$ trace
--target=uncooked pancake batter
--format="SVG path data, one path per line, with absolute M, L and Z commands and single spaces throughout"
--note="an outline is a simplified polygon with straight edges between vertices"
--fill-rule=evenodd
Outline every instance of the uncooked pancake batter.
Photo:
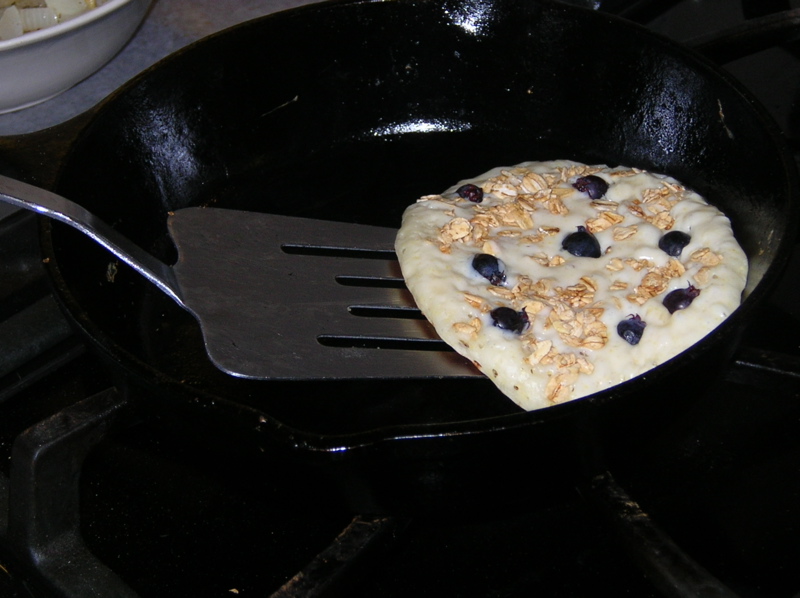
M 677 355 L 705 336 L 733 312 L 740 303 L 747 273 L 747 258 L 733 236 L 729 220 L 720 211 L 672 178 L 627 167 L 592 166 L 563 161 L 532 162 L 496 169 L 474 179 L 462 181 L 441 194 L 424 196 L 406 209 L 395 244 L 403 275 L 418 305 L 444 341 L 470 360 L 516 403 L 529 411 L 588 395 L 637 376 Z

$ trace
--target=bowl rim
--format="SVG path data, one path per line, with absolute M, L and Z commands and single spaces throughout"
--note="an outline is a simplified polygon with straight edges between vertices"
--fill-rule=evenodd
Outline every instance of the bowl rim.
M 0 52 L 29 45 L 70 32 L 121 8 L 135 0 L 109 0 L 100 6 L 86 11 L 78 16 L 48 28 L 32 31 L 15 38 L 0 41 Z

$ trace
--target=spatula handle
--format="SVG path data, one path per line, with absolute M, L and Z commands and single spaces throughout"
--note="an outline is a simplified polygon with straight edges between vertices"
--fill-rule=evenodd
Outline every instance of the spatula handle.
M 104 247 L 156 285 L 180 305 L 184 305 L 173 269 L 139 247 L 96 216 L 74 202 L 47 190 L 0 175 L 0 201 L 41 214 L 62 222 L 80 231 Z

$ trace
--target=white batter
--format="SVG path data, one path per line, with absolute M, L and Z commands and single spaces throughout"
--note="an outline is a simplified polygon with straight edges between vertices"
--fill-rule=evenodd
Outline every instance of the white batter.
M 728 219 L 700 196 L 669 177 L 624 167 L 588 166 L 570 161 L 530 162 L 491 171 L 475 179 L 463 181 L 440 195 L 425 196 L 406 209 L 395 244 L 404 278 L 417 303 L 443 340 L 478 366 L 505 394 L 528 411 L 588 395 L 636 376 L 677 355 L 706 335 L 738 307 L 747 276 L 747 257 L 734 239 Z M 582 225 L 600 244 L 601 257 L 577 257 L 561 247 L 565 237 Z M 497 257 L 504 266 L 505 281 L 493 283 L 473 269 L 473 256 L 483 253 Z M 669 292 L 691 287 L 701 291 L 687 307 L 671 312 L 661 303 Z M 491 315 L 496 307 L 509 307 L 522 316 L 521 332 L 499 328 Z M 659 239 L 669 231 L 682 231 L 691 239 L 674 258 L 658 247 Z M 594 200 L 572 185 L 589 174 L 609 183 L 604 195 Z M 637 343 L 632 345 L 617 332 L 618 323 L 637 315 L 645 324 Z M 480 204 L 461 197 L 455 191 L 465 183 L 473 183 L 484 191 Z

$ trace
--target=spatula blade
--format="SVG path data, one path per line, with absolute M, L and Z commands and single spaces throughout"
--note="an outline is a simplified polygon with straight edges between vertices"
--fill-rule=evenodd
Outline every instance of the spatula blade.
M 369 255 L 369 278 L 398 279 L 399 274 L 393 251 L 395 229 L 212 208 L 189 208 L 176 211 L 169 219 L 169 230 L 180 254 L 174 268 L 185 307 L 198 319 L 210 359 L 222 370 L 234 376 L 253 379 L 366 378 L 416 378 L 477 375 L 476 369 L 466 360 L 447 348 L 423 318 L 397 317 L 361 317 L 351 314 L 350 306 L 384 306 L 414 309 L 413 301 L 404 289 L 354 286 L 337 282 L 337 276 L 359 275 L 366 260 L 352 255 Z M 300 255 L 294 250 L 307 245 L 317 248 L 341 248 L 319 255 Z

